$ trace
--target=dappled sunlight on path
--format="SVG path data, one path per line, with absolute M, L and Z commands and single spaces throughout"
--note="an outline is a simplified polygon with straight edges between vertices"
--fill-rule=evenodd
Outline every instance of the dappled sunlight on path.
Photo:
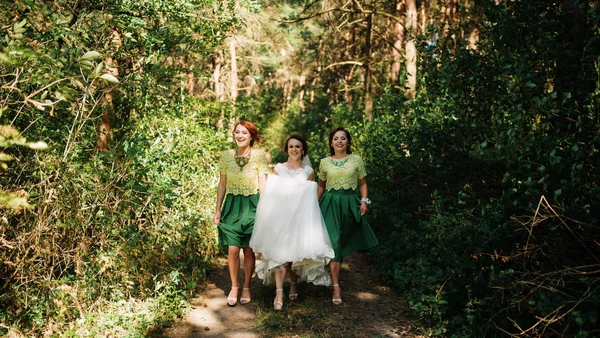
M 259 333 L 252 333 L 251 331 L 256 318 L 256 308 L 252 303 L 245 305 L 238 304 L 234 307 L 227 306 L 227 301 L 226 296 L 229 291 L 230 285 L 226 263 L 223 259 L 223 265 L 216 267 L 209 278 L 214 279 L 208 282 L 203 288 L 201 295 L 191 301 L 192 308 L 186 317 L 179 326 L 167 330 L 168 336 L 176 338 L 193 337 L 214 337 L 247 338 L 260 337 Z M 243 276 L 243 270 L 240 270 L 240 277 Z M 255 286 L 256 281 L 253 281 L 253 289 Z
M 408 337 L 412 338 L 423 337 L 415 333 L 414 323 L 408 318 L 405 302 L 397 297 L 392 290 L 382 284 L 374 275 L 363 254 L 355 253 L 346 258 L 342 264 L 341 277 L 343 303 L 338 306 L 331 305 L 331 289 L 323 286 L 308 285 L 304 283 L 299 284 L 300 300 L 291 302 L 286 298 L 283 311 L 273 311 L 272 306 L 274 287 L 261 284 L 262 280 L 254 278 L 252 283 L 253 299 L 249 305 L 238 304 L 234 307 L 227 307 L 225 294 L 229 291 L 230 283 L 225 259 L 221 260 L 211 273 L 208 281 L 201 291 L 199 296 L 191 301 L 192 309 L 179 325 L 165 331 L 172 338 L 213 337 L 251 338 L 256 337 Z M 285 291 L 287 297 L 288 287 L 286 283 Z

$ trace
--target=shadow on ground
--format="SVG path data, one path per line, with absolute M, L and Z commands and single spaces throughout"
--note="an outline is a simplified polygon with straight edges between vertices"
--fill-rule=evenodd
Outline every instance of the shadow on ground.
M 413 322 L 408 318 L 405 302 L 399 298 L 376 278 L 362 253 L 354 253 L 346 258 L 342 264 L 341 281 L 343 303 L 337 307 L 331 303 L 331 288 L 303 283 L 299 283 L 299 299 L 293 302 L 286 300 L 282 311 L 274 311 L 272 306 L 275 290 L 274 286 L 264 285 L 260 279 L 254 278 L 252 282 L 252 303 L 245 305 L 238 304 L 234 307 L 227 306 L 226 297 L 231 285 L 225 259 L 219 261 L 208 276 L 208 281 L 202 288 L 198 297 L 191 300 L 191 309 L 186 317 L 177 325 L 164 331 L 167 336 L 173 338 L 216 337 L 246 338 L 257 337 L 423 337 L 415 333 L 416 329 Z M 287 296 L 288 285 L 285 290 Z

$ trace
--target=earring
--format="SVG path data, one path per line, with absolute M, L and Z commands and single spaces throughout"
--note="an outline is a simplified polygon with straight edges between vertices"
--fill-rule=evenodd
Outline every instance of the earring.
M 306 153 L 302 152 L 302 156 L 305 156 L 305 154 Z

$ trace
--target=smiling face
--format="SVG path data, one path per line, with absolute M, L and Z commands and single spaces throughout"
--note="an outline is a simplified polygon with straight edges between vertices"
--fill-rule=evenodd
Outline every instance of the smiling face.
M 341 130 L 336 132 L 335 132 L 332 138 L 330 146 L 334 149 L 336 153 L 347 153 L 348 146 L 349 144 L 349 140 L 345 131 Z
M 291 159 L 295 161 L 297 160 L 301 160 L 303 156 L 304 149 L 303 144 L 302 142 L 296 139 L 292 138 L 290 138 L 287 143 L 287 153 Z
M 249 147 L 252 140 L 252 139 L 251 135 L 247 128 L 243 126 L 239 123 L 235 128 L 234 133 L 234 137 L 237 147 L 242 148 Z

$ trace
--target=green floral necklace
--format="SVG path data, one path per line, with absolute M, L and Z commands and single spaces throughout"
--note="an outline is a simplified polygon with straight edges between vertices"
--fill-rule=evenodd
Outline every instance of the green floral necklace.
M 251 150 L 246 156 L 239 156 L 237 153 L 237 149 L 235 152 L 234 159 L 237 165 L 239 166 L 241 172 L 243 169 L 249 162 L 251 154 Z
M 344 165 L 350 158 L 350 156 L 347 156 L 347 157 L 341 160 L 337 161 L 330 157 L 330 160 L 333 165 L 337 167 L 340 167 Z

